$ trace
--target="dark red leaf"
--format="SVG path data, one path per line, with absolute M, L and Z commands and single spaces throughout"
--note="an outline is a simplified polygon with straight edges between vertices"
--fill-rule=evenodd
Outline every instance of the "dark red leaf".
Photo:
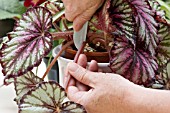
M 24 5 L 25 7 L 34 6 L 40 5 L 42 3 L 48 0 L 25 0 Z
M 98 28 L 96 29 L 101 30 L 108 33 L 113 29 L 115 28 L 112 28 L 111 19 L 109 16 L 109 14 L 108 9 L 109 9 L 111 2 L 110 4 L 111 0 L 106 0 L 102 8 L 93 16 L 91 20 L 92 26 L 93 27 Z
M 135 16 L 136 24 L 137 22 L 138 31 L 138 35 L 139 41 L 144 41 L 145 43 L 145 48 L 149 50 L 152 55 L 156 54 L 155 53 L 155 49 L 157 48 L 157 43 L 158 45 L 159 40 L 157 36 L 157 32 L 158 32 L 157 30 L 158 24 L 155 19 L 154 17 L 155 15 L 155 11 L 150 7 L 149 2 L 148 0 L 126 0 L 129 1 L 130 6 L 133 7 L 133 8 L 136 13 L 134 16 Z
M 112 0 L 111 5 L 109 9 L 110 18 L 112 19 L 112 24 L 116 30 L 115 32 L 117 32 L 122 35 L 123 35 L 127 38 L 135 45 L 136 35 L 137 35 L 136 32 L 136 24 L 133 14 L 134 16 L 134 12 L 133 9 L 129 3 L 125 0 Z
M 146 86 L 150 85 L 147 83 L 151 83 L 155 76 L 155 73 L 158 68 L 157 64 L 154 58 L 152 57 L 147 53 L 139 48 L 135 49 L 134 49 L 133 45 L 129 43 L 129 41 L 125 38 L 115 38 L 115 44 L 111 52 L 111 57 L 110 66 L 113 72 L 114 72 L 123 76 L 133 82 L 137 84 L 141 84 Z

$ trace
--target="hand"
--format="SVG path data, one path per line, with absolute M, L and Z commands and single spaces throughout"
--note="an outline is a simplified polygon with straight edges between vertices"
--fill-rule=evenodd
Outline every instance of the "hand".
M 136 89 L 136 85 L 135 85 L 122 77 L 116 74 L 103 73 L 97 72 L 92 72 L 93 70 L 96 71 L 98 70 L 97 63 L 98 62 L 92 61 L 89 67 L 90 70 L 85 69 L 87 62 L 86 58 L 84 55 L 80 55 L 78 63 L 81 65 L 79 65 L 75 63 L 69 63 L 67 68 L 68 72 L 77 80 L 72 79 L 70 83 L 69 84 L 67 91 L 69 99 L 75 102 L 79 103 L 85 107 L 88 113 L 129 113 L 126 108 L 128 108 L 129 101 L 127 101 L 129 96 L 131 97 L 131 92 L 132 92 Z M 80 82 L 82 82 L 78 84 L 76 84 L 76 80 Z M 82 85 L 82 83 L 84 84 L 86 85 Z M 79 66 L 82 65 L 83 67 Z
M 104 0 L 62 0 L 65 6 L 65 14 L 66 18 L 70 21 L 73 21 L 73 26 L 74 30 L 79 31 L 82 27 L 86 21 L 90 20 L 90 19 L 92 16 L 101 5 L 103 4 Z

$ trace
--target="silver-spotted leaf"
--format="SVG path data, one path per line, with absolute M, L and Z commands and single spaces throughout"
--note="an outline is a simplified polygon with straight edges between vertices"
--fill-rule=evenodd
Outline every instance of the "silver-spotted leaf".
M 127 38 L 135 45 L 136 35 L 136 24 L 135 19 L 133 15 L 134 15 L 134 12 L 132 8 L 128 2 L 124 0 L 112 0 L 111 5 L 109 9 L 110 18 L 112 19 L 112 25 L 117 29 L 116 31 L 122 35 L 123 35 Z
M 158 24 L 160 25 L 160 28 L 158 32 L 158 35 L 160 39 L 160 42 L 157 49 L 157 58 L 161 58 L 162 57 L 163 58 L 164 56 L 164 60 L 166 60 L 170 59 L 170 25 L 162 23 Z M 162 61 L 163 63 L 163 60 Z
M 15 100 L 17 103 L 18 105 L 20 102 L 20 100 L 23 96 L 25 94 L 30 90 L 33 88 L 35 88 L 37 84 L 43 81 L 40 77 L 36 76 L 33 72 L 30 71 L 28 72 L 22 76 L 18 77 L 17 76 L 14 80 L 15 89 L 17 98 L 16 96 Z
M 66 102 L 62 104 L 60 113 L 86 113 L 86 112 L 82 105 L 69 101 Z
M 111 0 L 106 0 L 102 8 L 97 12 L 96 11 L 96 15 L 95 13 L 94 15 L 90 21 L 91 21 L 90 25 L 91 29 L 94 29 L 101 30 L 108 33 L 112 31 L 113 31 L 114 28 L 111 27 L 113 27 L 111 23 L 111 19 L 109 15 L 108 9 L 109 9 L 111 2 L 110 4 Z
M 112 71 L 121 75 L 133 82 L 137 84 L 148 86 L 149 84 L 147 83 L 151 83 L 155 76 L 155 73 L 158 68 L 157 64 L 154 58 L 149 55 L 149 53 L 147 53 L 139 48 L 135 49 L 134 48 L 129 42 L 126 38 L 115 38 L 115 44 L 113 48 L 112 47 L 111 56 L 110 66 L 112 70 Z
M 27 72 L 33 68 L 34 66 L 38 66 L 40 63 L 43 57 L 47 55 L 50 51 L 52 47 L 52 37 L 50 33 L 47 31 L 51 28 L 52 22 L 52 16 L 50 12 L 46 9 L 42 7 L 35 7 L 27 10 L 27 11 L 17 23 L 13 31 L 9 33 L 8 38 L 9 36 L 9 41 L 3 45 L 3 46 L 0 53 L 1 57 L 0 60 L 3 70 L 2 70 L 6 78 L 13 78 L 21 75 Z
M 92 17 L 90 25 L 91 29 L 98 30 L 98 31 L 101 30 L 108 33 L 112 33 L 116 34 L 123 35 L 127 38 L 134 44 L 135 44 L 136 33 L 135 32 L 136 27 L 135 18 L 133 17 L 133 13 L 134 13 L 132 8 L 128 3 L 127 1 L 123 0 L 106 0 L 106 1 L 101 10 L 100 10 Z M 91 24 L 92 22 L 92 26 Z
M 19 113 L 86 113 L 85 109 L 80 105 L 73 102 L 67 102 L 63 103 L 63 101 L 66 97 L 66 93 L 65 93 L 64 89 L 55 82 L 53 81 L 49 81 L 51 82 L 43 82 L 38 85 L 38 86 L 31 90 L 26 94 L 25 94 L 21 100 L 21 104 L 19 106 Z
M 155 19 L 154 17 L 155 15 L 155 11 L 153 10 L 152 9 L 150 5 L 149 4 L 148 0 L 128 0 L 132 8 L 133 7 L 135 9 L 136 13 L 134 16 L 135 16 L 136 24 L 137 22 L 138 31 L 138 35 L 139 41 L 144 41 L 145 43 L 145 48 L 149 50 L 152 55 L 156 54 L 155 53 L 155 50 L 157 46 L 159 40 L 157 36 L 157 32 L 158 32 L 157 30 L 158 24 Z

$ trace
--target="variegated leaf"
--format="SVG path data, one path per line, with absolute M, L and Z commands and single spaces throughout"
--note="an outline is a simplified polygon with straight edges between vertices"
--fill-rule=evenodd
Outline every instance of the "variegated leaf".
M 125 0 L 112 0 L 111 5 L 111 7 L 109 9 L 110 18 L 112 19 L 112 25 L 117 29 L 116 31 L 122 35 L 123 35 L 127 38 L 135 45 L 136 35 L 136 25 L 135 18 L 133 16 L 134 12 L 133 9 L 129 3 Z
M 158 32 L 157 30 L 158 24 L 155 19 L 155 17 L 154 19 L 155 13 L 150 6 L 148 0 L 128 0 L 132 8 L 133 7 L 135 9 L 136 13 L 134 16 L 135 16 L 136 22 L 138 25 L 137 24 L 138 30 L 138 35 L 139 39 L 137 40 L 142 41 L 146 42 L 145 43 L 145 48 L 149 50 L 151 54 L 151 55 L 155 55 L 155 50 L 157 47 L 157 45 L 159 40 L 157 36 L 157 32 Z
M 135 45 L 136 31 L 135 32 L 136 27 L 135 18 L 133 17 L 133 13 L 134 13 L 131 6 L 124 0 L 106 0 L 105 4 L 104 5 L 100 11 L 95 14 L 91 20 L 91 21 L 90 25 L 91 29 L 97 30 L 95 29 L 96 27 L 98 31 L 99 30 L 101 30 L 108 33 L 115 33 L 120 35 L 124 35 L 127 38 Z
M 60 1 L 62 0 L 57 0 L 55 1 L 46 1 L 48 2 L 44 3 L 44 7 L 48 9 L 52 14 L 52 15 L 56 15 L 58 13 L 62 10 L 64 9 L 64 4 Z
M 164 86 L 164 89 L 168 89 L 169 91 L 170 87 L 170 73 L 168 73 L 169 67 L 168 69 L 168 65 L 170 62 L 170 25 L 169 25 L 165 23 L 159 23 L 160 27 L 159 32 L 158 30 L 158 35 L 160 39 L 160 43 L 159 43 L 157 51 L 157 55 L 156 55 L 159 68 L 158 73 L 158 82 Z
M 86 113 L 85 109 L 80 105 L 73 102 L 70 102 L 62 103 L 65 98 L 66 98 L 66 94 L 63 88 L 56 83 L 57 82 L 51 81 L 49 82 L 44 82 L 40 83 L 37 87 L 31 90 L 26 94 L 25 94 L 21 100 L 21 104 L 19 106 L 19 113 Z
M 151 6 L 156 12 L 156 19 L 159 25 L 158 34 L 159 40 L 158 47 L 156 53 L 157 53 L 156 55 L 159 69 L 158 70 L 157 81 L 155 82 L 157 82 L 155 86 L 160 86 L 160 83 L 163 87 L 161 88 L 166 89 L 170 89 L 170 73 L 168 73 L 169 67 L 168 69 L 168 65 L 170 61 L 170 26 L 167 21 L 166 19 L 166 15 L 164 10 L 162 10 L 160 5 L 156 0 L 153 0 L 149 1 L 149 2 Z
M 164 60 L 166 60 L 170 59 L 170 25 L 162 23 L 158 24 L 160 25 L 160 28 L 158 32 L 158 35 L 160 39 L 160 42 L 158 46 L 157 53 L 157 57 L 160 57 L 158 58 L 163 57 L 164 57 Z
M 156 1 L 158 0 L 149 0 L 149 3 L 152 8 L 155 12 L 158 17 L 159 15 L 159 19 L 165 19 L 166 18 L 165 15 L 165 11 L 163 10 L 161 10 L 160 4 Z M 157 16 L 156 18 L 158 18 Z
M 23 96 L 25 94 L 30 90 L 33 88 L 35 88 L 37 84 L 43 81 L 43 80 L 34 74 L 33 72 L 29 71 L 29 72 L 23 75 L 24 76 L 16 77 L 14 81 L 15 89 L 17 97 L 16 96 L 15 100 L 17 103 L 18 105 L 20 102 L 20 100 Z
M 112 31 L 114 28 L 111 27 L 113 27 L 111 23 L 111 19 L 109 15 L 108 9 L 109 9 L 111 2 L 110 4 L 111 0 L 106 0 L 102 8 L 102 10 L 101 8 L 98 12 L 97 11 L 95 15 L 94 13 L 94 15 L 90 21 L 92 22 L 90 24 L 89 22 L 91 29 L 96 30 L 94 29 L 98 30 L 101 30 L 108 33 Z
M 60 113 L 86 113 L 86 112 L 82 105 L 69 101 L 67 102 L 66 102 L 62 104 Z
M 7 79 L 10 78 L 14 78 L 23 74 L 32 69 L 33 69 L 34 66 L 38 66 L 40 63 L 43 57 L 47 55 L 50 51 L 52 47 L 52 37 L 50 33 L 47 31 L 51 28 L 52 22 L 52 17 L 50 12 L 46 9 L 42 7 L 33 7 L 35 8 L 30 8 L 16 24 L 16 25 L 13 31 L 9 33 L 8 37 L 10 38 L 9 42 L 5 43 L 2 48 L 0 52 L 1 59 L 0 60 L 3 70 L 3 72 Z
M 158 68 L 157 64 L 154 58 L 152 57 L 147 53 L 141 49 L 140 48 L 134 49 L 134 47 L 129 42 L 126 38 L 116 38 L 115 40 L 115 44 L 111 52 L 111 59 L 110 66 L 113 72 L 117 73 L 123 76 L 133 82 L 137 84 L 141 84 L 146 86 L 150 84 L 147 83 L 151 83 L 155 76 L 155 73 Z

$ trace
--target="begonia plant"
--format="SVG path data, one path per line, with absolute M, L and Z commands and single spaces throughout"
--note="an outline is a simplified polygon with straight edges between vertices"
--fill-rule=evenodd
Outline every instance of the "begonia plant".
M 103 40 L 99 41 L 102 45 L 104 41 L 105 51 L 108 51 L 110 57 L 109 66 L 113 73 L 117 73 L 136 84 L 141 85 L 145 87 L 165 89 L 170 89 L 170 78 L 168 70 L 168 65 L 170 65 L 170 25 L 167 20 L 166 16 L 166 12 L 162 10 L 159 3 L 155 0 L 105 0 L 105 2 L 101 8 L 94 14 L 89 23 L 86 43 L 92 43 L 91 39 L 97 39 L 101 37 Z M 64 13 L 64 6 L 61 0 L 29 0 L 31 1 L 25 0 L 26 7 L 32 5 L 22 16 L 22 18 L 16 22 L 15 26 L 12 32 L 8 33 L 8 41 L 3 43 L 3 45 L 0 51 L 0 62 L 3 69 L 2 71 L 5 77 L 4 82 L 5 86 L 11 83 L 14 83 L 17 97 L 15 99 L 19 107 L 19 113 L 86 113 L 85 109 L 80 105 L 73 102 L 62 102 L 66 96 L 64 89 L 55 81 L 43 81 L 46 74 L 41 78 L 30 71 L 35 67 L 39 66 L 43 57 L 45 57 L 52 49 L 53 40 L 64 39 L 65 44 L 59 53 L 60 53 L 67 47 L 73 44 L 73 32 L 72 23 L 66 20 Z M 107 48 L 108 40 L 111 40 L 112 46 Z

